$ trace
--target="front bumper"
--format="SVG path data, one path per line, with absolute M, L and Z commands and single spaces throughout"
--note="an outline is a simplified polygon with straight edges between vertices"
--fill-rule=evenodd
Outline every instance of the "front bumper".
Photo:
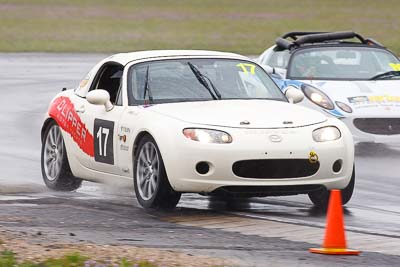
M 267 192 L 268 188 L 277 187 L 282 188 L 286 187 L 294 188 L 293 195 L 297 185 L 299 189 L 305 185 L 313 185 L 324 186 L 328 189 L 342 189 L 349 183 L 352 173 L 354 157 L 354 147 L 351 135 L 347 128 L 340 122 L 336 120 L 329 120 L 324 123 L 305 127 L 282 129 L 246 129 L 214 127 L 214 129 L 226 131 L 232 135 L 233 140 L 232 144 L 205 144 L 187 139 L 183 136 L 177 136 L 175 141 L 170 143 L 175 146 L 163 149 L 162 154 L 168 177 L 174 190 L 181 192 L 187 192 L 210 193 L 220 188 L 227 187 L 264 187 Z M 282 177 L 276 178 L 247 178 L 236 176 L 232 168 L 235 162 L 246 160 L 285 159 L 308 159 L 312 150 L 318 155 L 320 165 L 315 174 L 303 177 L 289 178 Z M 335 125 L 341 130 L 342 136 L 339 140 L 321 143 L 315 142 L 312 138 L 312 130 L 328 125 Z M 196 169 L 196 165 L 200 162 L 206 162 L 211 167 L 207 173 L 201 175 Z M 336 160 L 343 160 L 342 169 L 338 172 L 334 172 L 332 166 Z M 282 142 L 273 142 L 269 140 L 269 135 L 278 135 L 282 137 Z M 173 151 L 167 155 L 163 151 Z
M 368 142 L 374 143 L 395 144 L 400 144 L 400 134 L 386 134 L 387 130 L 382 129 L 382 134 L 375 134 L 360 130 L 360 129 L 355 126 L 354 121 L 354 120 L 359 119 L 369 119 L 365 117 L 344 117 L 346 118 L 341 118 L 341 121 L 343 121 L 352 133 L 354 140 L 355 143 Z M 383 120 L 387 118 L 376 118 L 378 119 L 382 119 Z

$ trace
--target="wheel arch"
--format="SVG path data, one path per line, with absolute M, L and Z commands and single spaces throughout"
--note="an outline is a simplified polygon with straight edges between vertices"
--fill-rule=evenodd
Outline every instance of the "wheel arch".
M 136 151 L 139 143 L 142 139 L 144 136 L 148 135 L 152 137 L 154 140 L 154 136 L 150 134 L 150 132 L 146 130 L 143 130 L 139 132 L 136 137 L 133 143 L 132 152 L 132 156 L 134 160 L 136 152 Z
M 43 143 L 46 131 L 49 126 L 52 122 L 56 122 L 55 121 L 53 118 L 49 117 L 44 121 L 42 128 L 41 129 L 41 142 Z
M 155 142 L 157 146 L 160 153 L 160 156 L 164 163 L 166 174 L 167 172 L 167 179 L 172 186 L 171 179 L 168 174 L 168 169 L 165 163 L 163 150 L 164 152 L 164 148 L 162 145 L 160 146 L 158 135 L 152 134 L 152 132 L 147 129 L 144 129 L 140 130 L 135 139 L 133 143 L 132 150 L 132 162 L 134 162 L 137 151 L 138 146 L 141 140 L 146 136 L 148 136 L 152 138 Z
M 165 148 L 164 147 L 162 141 L 162 137 L 159 135 L 158 135 L 156 131 L 152 131 L 147 128 L 143 128 L 138 131 L 138 132 L 133 143 L 132 150 L 132 152 L 133 160 L 136 153 L 137 148 L 139 143 L 142 139 L 144 137 L 147 135 L 151 137 L 155 142 L 161 154 L 162 159 L 163 157 Z
M 53 118 L 52 117 L 48 117 L 44 122 L 42 127 L 41 130 L 41 141 L 43 145 L 44 141 L 44 140 L 46 132 L 50 124 L 54 123 L 57 125 L 59 125 L 57 121 Z M 65 142 L 65 134 L 64 130 L 60 127 L 62 138 L 63 136 L 64 140 L 65 149 L 70 167 L 71 170 L 74 175 L 74 169 L 72 165 L 71 167 L 71 160 L 69 151 L 69 147 Z

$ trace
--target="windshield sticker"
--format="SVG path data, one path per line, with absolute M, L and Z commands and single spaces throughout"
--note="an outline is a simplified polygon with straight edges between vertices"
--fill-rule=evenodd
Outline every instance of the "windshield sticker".
M 372 104 L 391 103 L 400 103 L 400 96 L 396 96 L 385 95 L 381 96 L 362 96 L 350 97 L 348 98 L 349 102 L 355 105 L 368 104 Z
M 236 65 L 237 67 L 241 68 L 241 69 L 244 73 L 248 73 L 255 74 L 255 67 L 257 67 L 253 64 L 247 63 L 240 63 Z
M 400 63 L 395 64 L 397 63 L 390 63 L 389 66 L 395 71 L 400 71 Z
M 86 86 L 89 80 L 87 79 L 85 79 L 81 81 L 79 85 L 80 88 L 82 88 Z
M 86 86 L 87 85 L 91 75 L 90 76 L 90 71 L 81 82 L 80 81 L 79 88 L 82 88 Z

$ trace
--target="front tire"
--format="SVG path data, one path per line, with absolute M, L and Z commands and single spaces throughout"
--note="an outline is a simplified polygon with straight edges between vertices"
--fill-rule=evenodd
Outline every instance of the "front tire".
M 330 191 L 325 188 L 309 193 L 308 195 L 310 199 L 317 208 L 323 208 L 323 209 L 327 208 L 329 202 L 330 192 Z M 342 204 L 343 205 L 344 205 L 349 202 L 352 196 L 354 190 L 355 182 L 355 168 L 353 165 L 353 169 L 352 176 L 349 183 L 345 188 L 341 190 Z
M 73 191 L 77 189 L 81 186 L 82 180 L 73 176 L 69 164 L 66 150 L 60 127 L 53 121 L 48 125 L 43 139 L 41 153 L 41 168 L 43 179 L 47 187 L 53 190 L 60 191 Z
M 171 209 L 175 208 L 180 199 L 181 195 L 180 193 L 174 191 L 171 186 L 168 179 L 160 152 L 154 139 L 150 136 L 146 135 L 139 142 L 134 159 L 134 183 L 135 193 L 138 201 L 144 208 L 155 209 Z

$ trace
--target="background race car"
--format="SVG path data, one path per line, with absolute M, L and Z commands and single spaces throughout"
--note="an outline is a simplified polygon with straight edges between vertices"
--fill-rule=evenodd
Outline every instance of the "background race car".
M 373 39 L 367 39 L 354 32 L 292 32 L 284 35 L 276 40 L 276 44 L 268 49 L 257 59 L 275 79 L 275 80 L 284 92 L 288 86 L 293 86 L 299 89 L 305 94 L 306 98 L 301 104 L 341 119 L 350 129 L 356 142 L 400 143 L 400 61 L 395 55 Z

